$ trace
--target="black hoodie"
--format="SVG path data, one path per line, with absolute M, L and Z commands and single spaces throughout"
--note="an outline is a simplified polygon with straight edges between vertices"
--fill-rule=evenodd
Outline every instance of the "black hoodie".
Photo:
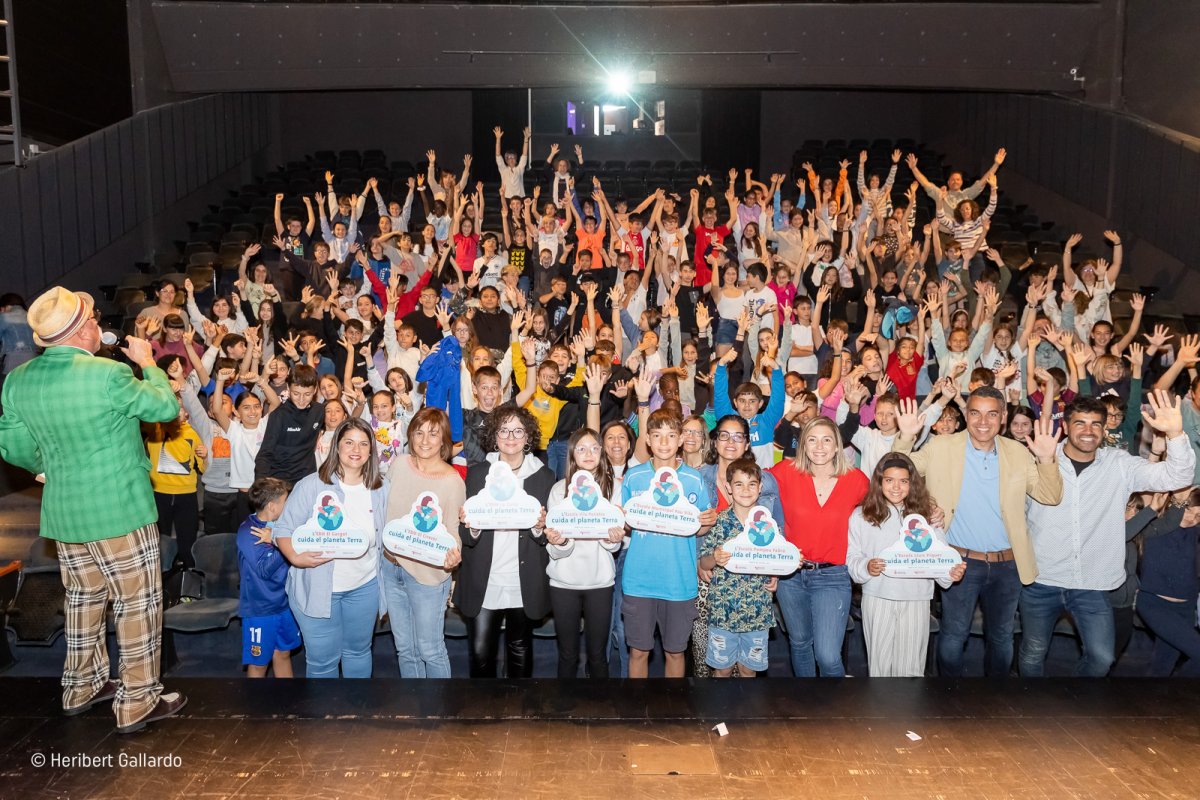
M 315 448 L 324 420 L 324 406 L 315 400 L 307 409 L 298 409 L 289 399 L 269 414 L 263 441 L 255 461 L 255 478 L 273 477 L 285 480 L 293 485 L 302 478 L 316 471 Z

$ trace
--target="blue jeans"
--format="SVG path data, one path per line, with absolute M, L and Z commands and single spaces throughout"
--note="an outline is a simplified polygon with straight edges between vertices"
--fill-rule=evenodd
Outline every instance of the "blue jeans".
M 623 568 L 628 550 L 623 548 L 616 557 L 615 572 L 615 582 L 613 590 L 613 606 L 607 655 L 610 662 L 610 673 L 614 672 L 613 677 L 628 678 L 628 671 L 629 656 L 625 638 L 624 622 L 621 612 L 621 607 L 623 598 L 622 583 Z M 618 670 L 612 670 L 611 663 L 611 657 L 614 650 L 618 656 Z
M 1044 677 L 1045 659 L 1051 643 L 1055 624 L 1064 609 L 1071 613 L 1081 641 L 1082 656 L 1076 665 L 1073 674 L 1078 677 L 1105 677 L 1114 662 L 1115 625 L 1112 610 L 1105 591 L 1067 589 L 1035 583 L 1022 588 L 1019 604 L 1022 627 L 1022 637 L 1019 655 L 1019 669 L 1022 677 Z
M 380 571 L 390 624 L 397 654 L 400 676 L 404 678 L 451 678 L 451 670 L 444 634 L 445 617 L 451 581 L 447 579 L 434 586 L 422 584 L 401 567 L 385 559 Z
M 1015 615 L 1021 590 L 1021 584 L 1015 562 L 988 562 L 969 558 L 963 579 L 941 593 L 941 615 L 937 657 L 940 677 L 962 677 L 964 648 L 969 637 L 976 604 L 982 604 L 985 643 L 985 674 L 992 677 L 1006 677 L 1012 666 Z
M 547 466 L 554 472 L 556 479 L 561 480 L 565 478 L 567 465 L 568 449 L 568 440 L 562 439 L 549 442 L 546 449 L 547 459 Z
M 306 659 L 306 678 L 338 678 L 340 664 L 342 678 L 370 678 L 372 671 L 372 642 L 379 606 L 378 580 L 374 578 L 362 586 L 345 592 L 334 592 L 331 597 L 331 612 L 329 618 L 312 617 L 303 613 L 293 599 L 289 598 L 289 604 L 302 633 Z
M 776 595 L 787 629 L 792 667 L 795 677 L 816 677 L 819 671 L 820 677 L 845 677 L 841 654 L 851 602 L 852 586 L 846 566 L 834 566 L 821 569 L 800 570 L 788 577 L 780 579 Z

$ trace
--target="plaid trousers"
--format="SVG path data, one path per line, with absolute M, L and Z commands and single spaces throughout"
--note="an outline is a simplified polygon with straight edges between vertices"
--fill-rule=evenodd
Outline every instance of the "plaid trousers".
M 106 608 L 112 599 L 119 653 L 119 686 L 113 708 L 120 727 L 139 721 L 153 710 L 163 689 L 159 680 L 163 613 L 159 534 L 155 522 L 122 536 L 83 543 L 58 542 L 61 575 L 66 591 L 65 630 L 67 653 L 62 680 L 64 710 L 86 704 L 111 677 L 106 640 Z

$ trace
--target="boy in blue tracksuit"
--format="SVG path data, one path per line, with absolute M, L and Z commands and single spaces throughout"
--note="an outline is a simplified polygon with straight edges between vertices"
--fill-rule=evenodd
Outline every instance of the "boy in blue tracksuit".
M 290 565 L 272 542 L 271 525 L 282 514 L 288 495 L 288 484 L 280 479 L 267 477 L 255 480 L 250 489 L 248 500 L 255 511 L 240 526 L 237 536 L 240 582 L 239 612 L 243 626 L 243 662 L 247 667 L 248 677 L 264 678 L 272 665 L 277 678 L 292 678 L 291 652 L 302 644 L 299 630 L 288 604 L 285 587 Z
M 738 414 L 748 421 L 751 439 L 750 444 L 756 462 L 762 469 L 768 469 L 774 465 L 774 432 L 782 417 L 787 399 L 783 372 L 775 361 L 767 356 L 763 357 L 761 365 L 771 369 L 771 394 L 765 410 L 760 411 L 763 398 L 762 390 L 752 382 L 745 382 L 738 386 L 731 403 L 727 364 L 738 357 L 737 348 L 732 348 L 722 358 L 715 371 L 714 382 L 714 408 L 717 419 L 729 414 Z

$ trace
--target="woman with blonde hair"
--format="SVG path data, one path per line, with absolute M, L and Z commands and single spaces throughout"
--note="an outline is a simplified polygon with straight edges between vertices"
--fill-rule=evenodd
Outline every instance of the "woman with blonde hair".
M 787 629 L 793 671 L 796 677 L 845 677 L 841 651 L 851 599 L 851 583 L 846 563 L 850 517 L 866 495 L 869 484 L 867 476 L 848 462 L 837 425 L 827 417 L 818 417 L 805 424 L 799 436 L 796 458 L 782 461 L 770 470 L 776 479 L 784 511 L 786 538 L 800 549 L 802 561 L 796 573 L 780 579 L 777 596 Z

